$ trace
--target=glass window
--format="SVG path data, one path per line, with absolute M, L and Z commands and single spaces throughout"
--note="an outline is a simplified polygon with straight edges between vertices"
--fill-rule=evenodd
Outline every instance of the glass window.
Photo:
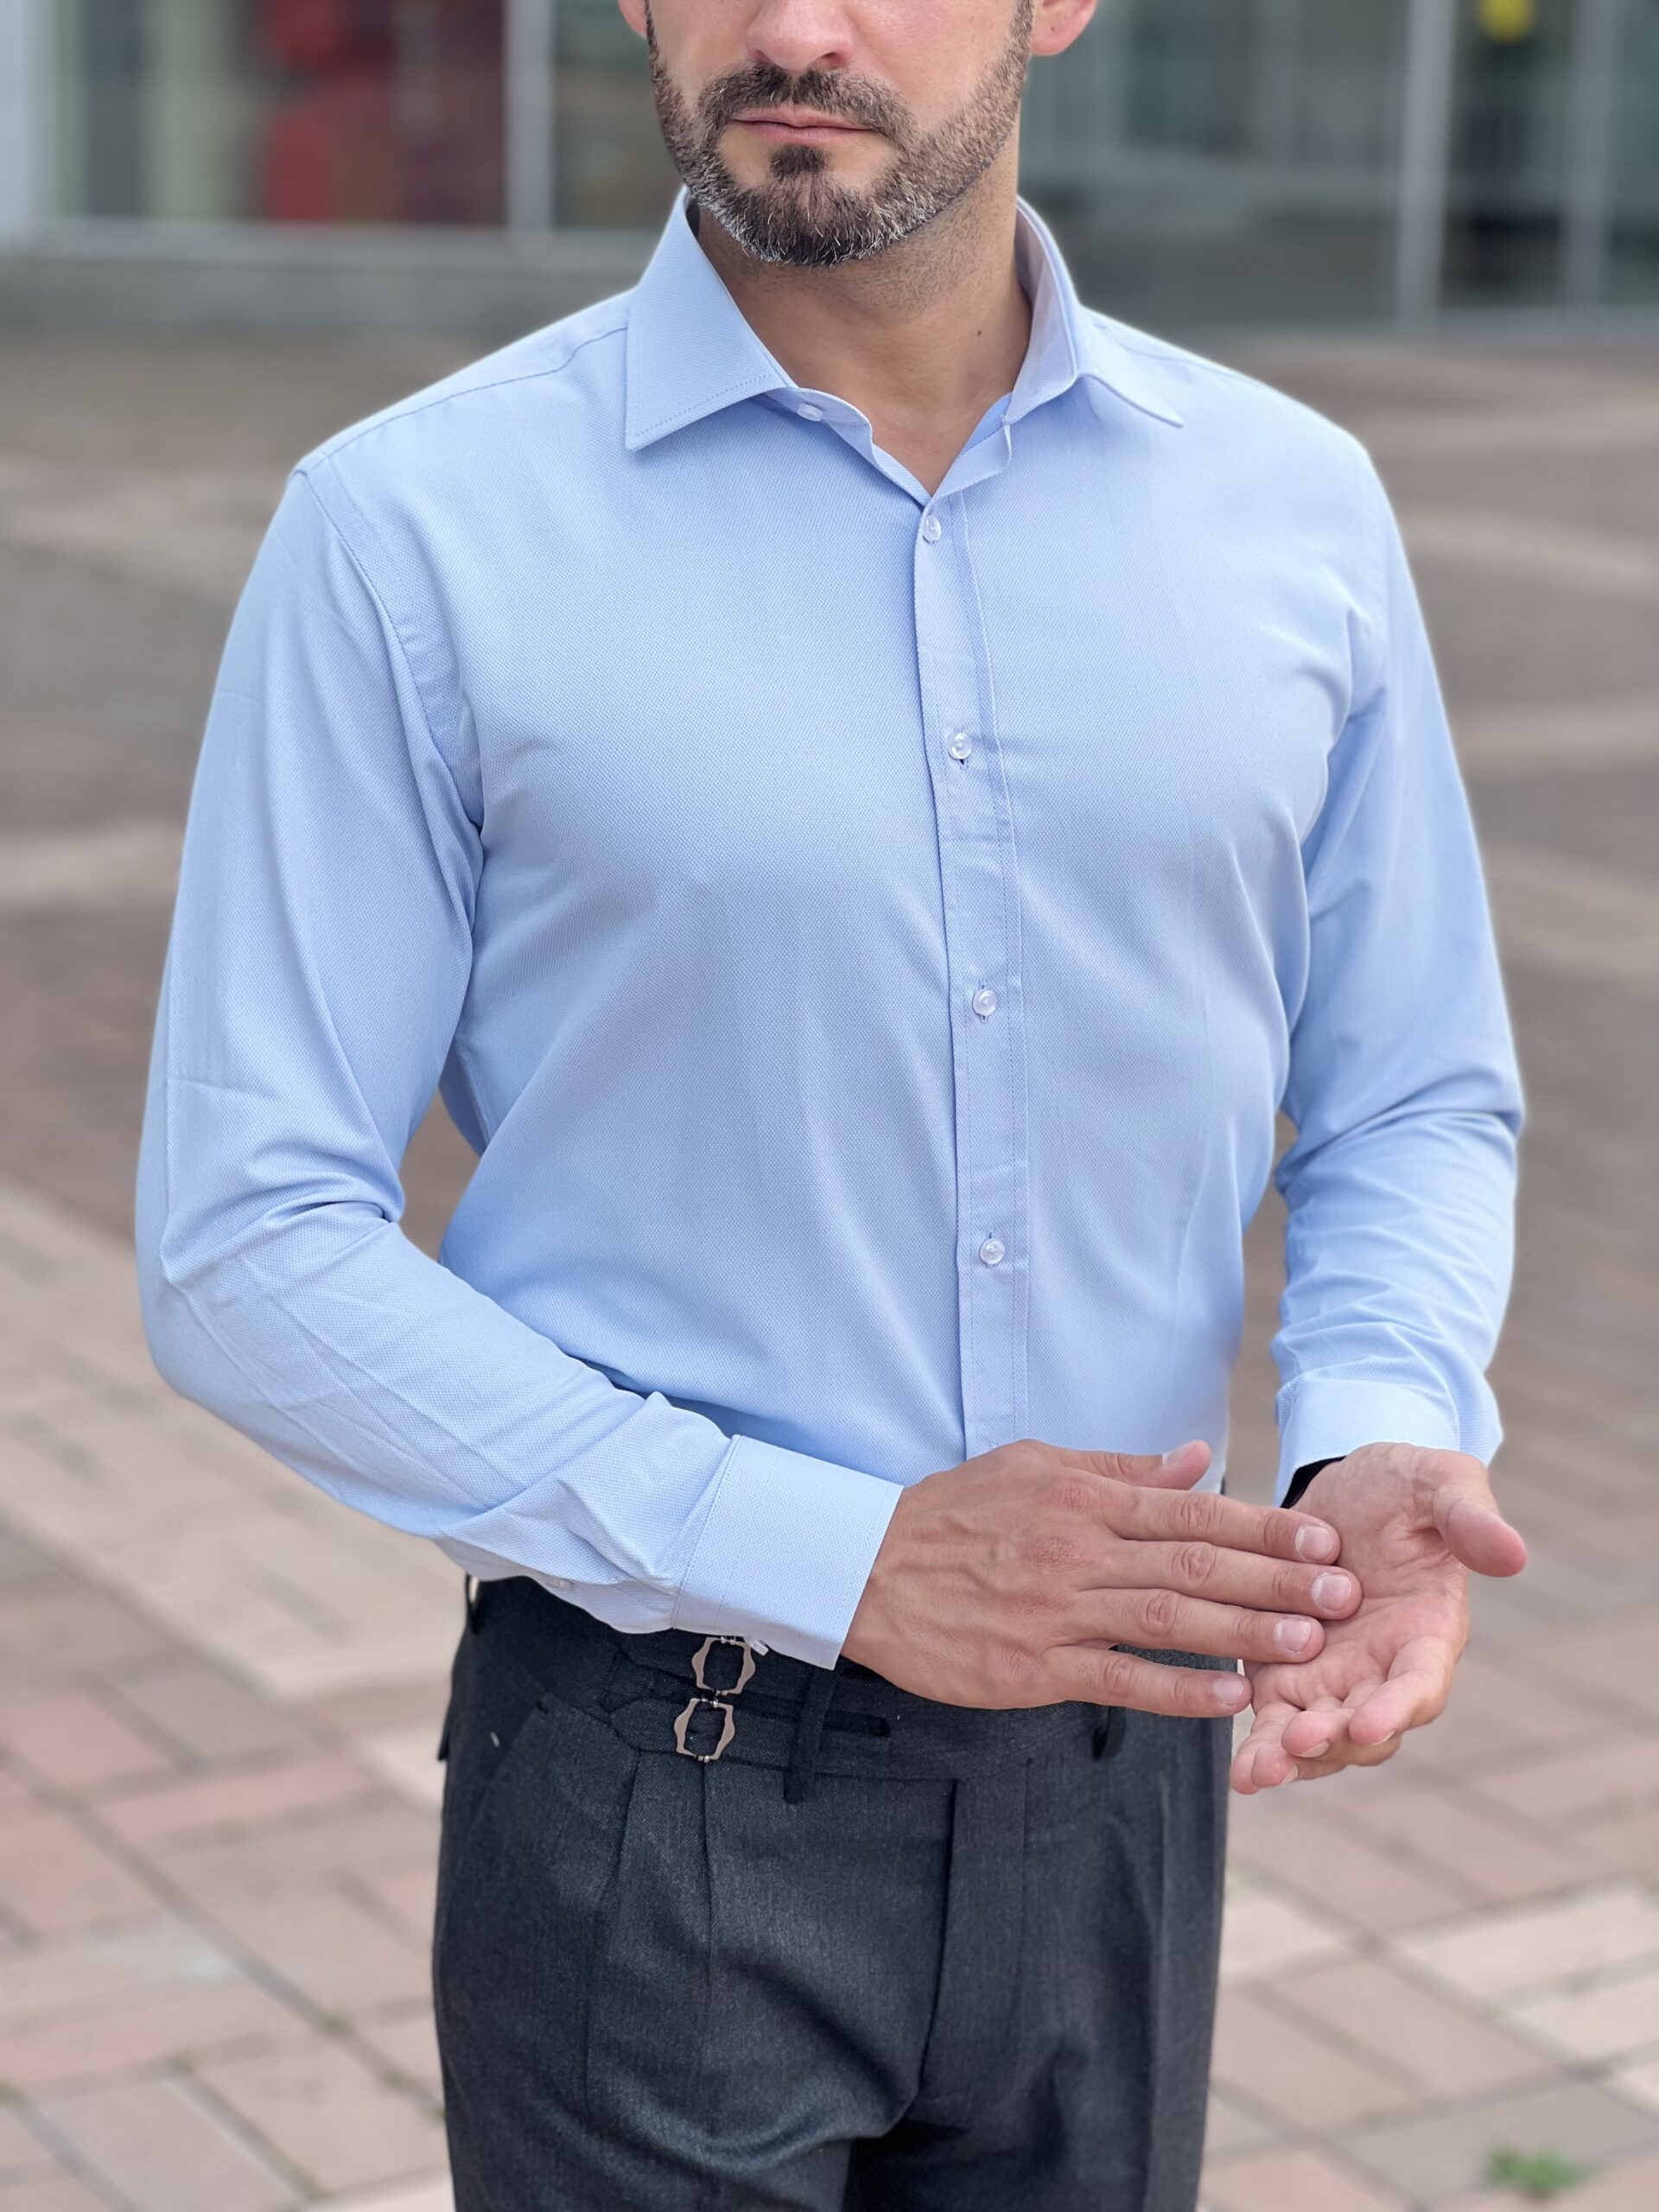
M 1403 0 L 1108 0 L 1065 54 L 1033 60 L 1028 75 L 1021 131 L 1021 186 L 1050 218 L 1088 296 L 1129 318 L 1374 315 L 1390 308 Z M 555 134 L 557 219 L 562 225 L 657 228 L 677 185 L 651 102 L 645 48 L 610 0 L 557 0 Z
M 1022 187 L 1052 219 L 1086 297 L 1128 320 L 1158 324 L 1376 316 L 1391 308 L 1406 0 L 1104 0 L 1082 37 L 1062 54 L 1032 63 L 1020 135 Z
M 555 195 L 556 219 L 561 226 L 658 229 L 666 216 L 679 180 L 664 146 L 650 89 L 646 44 L 622 17 L 615 0 L 558 0 L 555 19 Z
M 226 218 L 305 223 L 496 224 L 502 219 L 502 0 L 56 0 L 60 207 L 64 214 L 189 219 Z
M 1448 185 L 1444 296 L 1449 306 L 1551 302 L 1560 295 L 1569 117 L 1578 11 L 1575 0 L 1475 0 L 1462 10 Z

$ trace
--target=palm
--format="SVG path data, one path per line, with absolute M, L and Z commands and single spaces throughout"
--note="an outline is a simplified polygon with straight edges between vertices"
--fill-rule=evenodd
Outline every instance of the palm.
M 1342 1540 L 1341 1563 L 1360 1580 L 1363 1600 L 1351 1618 L 1325 1624 L 1322 1648 L 1307 1662 L 1246 1663 L 1253 1688 L 1254 1723 L 1235 1760 L 1234 1785 L 1247 1792 L 1302 1774 L 1389 1756 L 1402 1732 L 1440 1712 L 1468 1634 L 1468 1567 L 1448 1539 L 1445 1506 L 1436 1512 L 1436 1463 L 1466 1456 L 1384 1446 L 1366 1448 L 1325 1469 L 1309 1486 L 1301 1504 L 1337 1527 Z M 1467 1520 L 1450 1522 L 1461 1545 L 1486 1572 L 1513 1573 L 1522 1562 L 1484 1528 L 1472 1535 Z M 1500 1521 L 1505 1536 L 1519 1546 L 1515 1532 Z

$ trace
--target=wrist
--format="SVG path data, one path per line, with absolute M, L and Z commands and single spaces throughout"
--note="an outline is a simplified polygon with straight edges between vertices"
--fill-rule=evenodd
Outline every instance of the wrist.
M 1291 1508 L 1299 1504 L 1304 1494 L 1316 1476 L 1325 1468 L 1337 1462 L 1347 1455 L 1332 1455 L 1302 1465 L 1296 1470 L 1281 1503 L 1283 1508 Z

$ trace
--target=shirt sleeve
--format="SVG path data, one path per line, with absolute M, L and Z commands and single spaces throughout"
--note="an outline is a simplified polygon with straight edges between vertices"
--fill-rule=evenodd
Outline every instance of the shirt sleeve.
M 1306 989 L 1293 1027 L 1284 1109 L 1296 1129 L 1273 1175 L 1287 1203 L 1286 1285 L 1272 1349 L 1282 1382 L 1274 1404 L 1281 1440 L 1276 1497 L 1305 1463 L 1384 1440 L 1459 1450 L 1489 1462 L 1503 1433 L 1486 1371 L 1506 1309 L 1512 1273 L 1516 1158 L 1525 1109 L 1479 855 L 1421 610 L 1391 506 L 1368 463 L 1375 595 L 1360 625 L 1352 710 L 1332 749 L 1324 804 L 1303 845 L 1308 934 Z
M 476 785 L 427 670 L 431 642 L 393 601 L 370 532 L 341 533 L 346 498 L 315 458 L 291 476 L 232 620 L 195 772 L 152 1048 L 135 1197 L 138 1279 L 147 1340 L 162 1377 L 344 1503 L 429 1540 L 480 1577 L 527 1573 L 630 1632 L 672 1626 L 740 1634 L 823 1667 L 833 1665 L 902 1486 L 884 1478 L 722 1429 L 662 1395 L 621 1389 L 424 1253 L 402 1232 L 401 1159 L 449 1060 L 467 990 L 483 842 Z

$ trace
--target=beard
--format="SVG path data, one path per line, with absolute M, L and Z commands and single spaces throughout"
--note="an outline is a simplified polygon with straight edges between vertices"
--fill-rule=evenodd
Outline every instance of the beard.
M 666 73 L 647 5 L 646 39 L 651 84 L 664 143 L 696 211 L 705 207 L 740 245 L 760 260 L 804 267 L 828 267 L 877 254 L 906 238 L 965 194 L 988 169 L 1017 125 L 1028 64 L 1033 0 L 1017 0 L 1008 40 L 966 100 L 942 124 L 918 132 L 905 106 L 880 87 L 835 73 L 809 71 L 797 78 L 766 62 L 740 67 L 710 81 L 693 111 Z M 737 112 L 776 105 L 798 105 L 880 132 L 893 149 L 886 169 L 868 186 L 847 185 L 834 174 L 832 152 L 822 145 L 773 143 L 766 181 L 753 187 L 740 182 L 717 149 L 723 130 Z

